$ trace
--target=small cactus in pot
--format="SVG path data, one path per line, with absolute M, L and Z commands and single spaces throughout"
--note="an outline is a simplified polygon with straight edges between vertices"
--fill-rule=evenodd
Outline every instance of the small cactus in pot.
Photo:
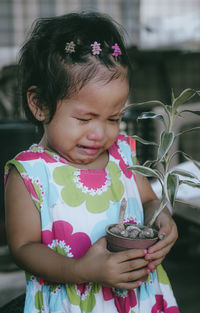
M 183 104 L 192 98 L 196 95 L 200 95 L 200 91 L 189 89 L 185 89 L 176 99 L 172 91 L 172 105 L 167 105 L 157 100 L 128 105 L 123 111 L 136 108 L 137 109 L 141 107 L 150 108 L 158 106 L 162 108 L 163 114 L 159 113 L 159 114 L 152 111 L 144 112 L 138 117 L 139 120 L 154 119 L 161 121 L 163 125 L 163 129 L 160 135 L 160 143 L 151 142 L 139 137 L 136 135 L 132 136 L 135 140 L 143 144 L 152 145 L 156 148 L 156 156 L 154 160 L 148 160 L 142 165 L 136 165 L 126 168 L 145 177 L 151 177 L 158 180 L 161 186 L 162 192 L 159 204 L 147 226 L 123 224 L 123 216 L 126 206 L 125 200 L 122 200 L 120 212 L 119 223 L 115 225 L 110 225 L 106 228 L 108 244 L 109 248 L 113 251 L 125 250 L 134 247 L 126 243 L 134 240 L 139 242 L 136 246 L 136 248 L 147 248 L 155 242 L 159 238 L 157 237 L 158 231 L 152 228 L 157 217 L 167 204 L 170 204 L 172 210 L 174 209 L 177 192 L 180 185 L 185 184 L 196 188 L 200 188 L 200 182 L 198 178 L 195 174 L 185 170 L 171 167 L 172 160 L 177 153 L 181 154 L 186 160 L 194 163 L 196 167 L 200 170 L 200 166 L 198 162 L 192 159 L 192 157 L 180 150 L 172 152 L 172 147 L 176 138 L 184 133 L 196 130 L 200 130 L 200 126 L 191 128 L 178 133 L 175 133 L 173 129 L 178 118 L 183 118 L 182 113 L 194 114 L 200 116 L 200 111 L 196 111 L 184 108 Z M 113 247 L 115 239 L 110 237 L 122 238 L 121 247 Z M 140 244 L 144 239 L 148 242 L 146 246 L 142 243 L 142 247 Z M 185 178 L 181 180 L 180 176 Z

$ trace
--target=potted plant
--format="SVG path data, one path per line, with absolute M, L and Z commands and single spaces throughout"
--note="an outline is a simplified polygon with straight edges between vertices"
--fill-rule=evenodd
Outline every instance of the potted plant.
M 188 171 L 171 167 L 172 160 L 177 153 L 182 154 L 185 159 L 193 162 L 198 169 L 200 169 L 200 165 L 188 155 L 184 152 L 179 150 L 172 152 L 172 147 L 177 137 L 186 132 L 200 129 L 200 127 L 194 127 L 175 134 L 173 128 L 176 122 L 177 118 L 183 118 L 181 113 L 195 114 L 200 116 L 200 111 L 197 111 L 186 109 L 182 105 L 196 95 L 200 96 L 200 92 L 192 89 L 185 89 L 176 99 L 172 91 L 172 101 L 171 105 L 167 105 L 157 100 L 128 105 L 123 111 L 136 108 L 144 107 L 150 108 L 159 106 L 163 109 L 163 114 L 158 114 L 152 111 L 144 112 L 137 118 L 141 120 L 150 119 L 156 119 L 161 121 L 163 125 L 163 130 L 160 135 L 160 143 L 150 142 L 141 138 L 136 135 L 131 137 L 143 144 L 150 144 L 156 147 L 156 158 L 153 160 L 148 160 L 142 165 L 136 165 L 126 168 L 147 177 L 152 177 L 158 180 L 161 186 L 162 192 L 161 198 L 153 216 L 147 226 L 138 225 L 124 224 L 123 219 L 126 207 L 126 200 L 122 200 L 120 211 L 119 222 L 118 224 L 109 225 L 106 229 L 108 245 L 108 248 L 113 251 L 119 251 L 134 248 L 147 248 L 153 244 L 158 240 L 157 234 L 158 234 L 157 230 L 152 227 L 158 215 L 169 202 L 173 211 L 178 188 L 182 183 L 193 187 L 200 188 L 200 182 L 194 174 Z M 180 179 L 181 175 L 185 179 Z

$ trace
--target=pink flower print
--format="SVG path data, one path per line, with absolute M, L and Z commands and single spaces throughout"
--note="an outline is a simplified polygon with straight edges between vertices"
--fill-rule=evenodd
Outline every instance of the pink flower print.
M 37 202 L 40 202 L 39 198 L 37 194 L 33 185 L 33 184 L 35 181 L 33 179 L 29 178 L 27 174 L 26 173 L 22 173 L 22 176 L 25 184 L 28 190 L 31 195 L 32 199 Z M 36 181 L 37 185 L 40 186 L 41 191 L 42 193 L 42 185 L 39 185 L 39 181 Z
M 29 150 L 28 150 L 19 154 L 15 159 L 21 161 L 27 161 L 31 160 L 42 159 L 46 161 L 47 163 L 51 163 L 55 162 L 55 159 L 50 155 L 46 153 L 42 150 L 35 151 Z
M 88 193 L 94 196 L 96 194 L 101 194 L 104 192 L 106 192 L 111 185 L 111 183 L 109 175 L 107 171 L 105 170 L 103 174 L 98 176 L 98 179 L 94 180 L 95 179 L 91 176 L 93 175 L 88 175 L 87 171 L 78 171 L 74 173 L 74 180 L 77 184 L 78 188 L 80 188 L 84 191 L 82 192 Z
M 137 224 L 136 220 L 135 222 L 136 217 L 135 219 L 131 217 L 125 217 L 123 222 L 125 223 L 123 224 Z
M 114 53 L 113 51 L 112 56 L 118 57 L 116 56 L 122 55 L 121 49 L 119 47 L 117 43 L 114 43 L 116 44 L 112 46 L 112 49 L 114 49 Z
M 156 300 L 156 304 L 153 307 L 151 313 L 179 313 L 179 309 L 175 306 L 169 307 L 167 307 L 167 302 L 163 299 L 163 295 L 157 295 L 155 296 Z
M 133 172 L 131 170 L 127 170 L 125 169 L 131 165 L 127 163 L 126 163 L 123 157 L 122 158 L 123 152 L 121 151 L 120 144 L 121 142 L 129 144 L 129 139 L 123 135 L 119 135 L 118 138 L 118 140 L 110 147 L 109 152 L 113 157 L 119 160 L 119 166 L 122 171 L 123 169 L 123 172 L 127 178 L 131 178 L 133 176 Z
M 67 162 L 65 159 L 54 153 L 49 151 L 45 151 L 44 148 L 38 145 L 32 145 L 30 149 L 22 152 L 16 156 L 15 160 L 26 161 L 39 159 L 43 159 L 46 163 L 50 163 L 59 162 L 66 164 Z
M 73 228 L 71 224 L 67 222 L 63 221 L 57 221 L 53 223 L 52 231 L 46 230 L 42 232 L 42 239 L 43 243 L 56 251 L 61 254 L 65 255 L 69 257 L 77 258 L 81 258 L 87 252 L 91 245 L 91 242 L 89 236 L 85 233 L 81 232 L 77 232 L 73 234 Z
M 98 43 L 95 41 L 92 45 L 91 43 L 92 49 L 92 54 L 95 55 L 99 55 L 102 50 L 100 47 L 100 43 Z
M 137 303 L 137 299 L 134 290 L 130 290 L 112 289 L 108 287 L 104 287 L 103 285 L 102 289 L 103 295 L 104 300 L 107 301 L 114 299 L 115 305 L 119 313 L 129 313 L 130 311 L 130 309 L 133 309 L 136 305 Z

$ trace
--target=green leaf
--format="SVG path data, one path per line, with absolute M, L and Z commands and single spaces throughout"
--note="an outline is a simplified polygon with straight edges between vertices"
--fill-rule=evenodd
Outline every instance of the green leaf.
M 186 160 L 191 161 L 192 161 L 195 166 L 200 170 L 200 164 L 195 160 L 187 154 L 181 151 L 179 151 L 185 158 Z
M 144 107 L 148 107 L 152 108 L 153 107 L 160 106 L 165 110 L 168 115 L 169 113 L 167 109 L 165 104 L 160 101 L 156 100 L 151 100 L 153 101 L 149 101 L 140 103 L 135 103 L 127 105 L 122 111 L 122 113 L 123 113 L 128 110 L 130 109 L 134 109 Z
M 167 176 L 167 177 L 164 184 L 164 188 L 166 196 L 172 207 L 173 209 L 175 201 L 179 185 L 179 179 L 178 175 L 170 173 Z
M 174 134 L 173 132 L 169 132 L 163 131 L 161 135 L 160 144 L 158 152 L 158 160 L 161 160 L 166 154 L 169 150 L 172 144 L 173 144 L 174 138 Z
M 200 188 L 200 183 L 196 183 L 192 181 L 185 180 L 181 180 L 180 183 L 181 184 L 185 184 L 195 188 Z
M 148 141 L 136 135 L 134 135 L 130 137 L 145 145 L 154 145 L 158 146 L 158 144 L 154 142 L 150 141 Z
M 182 131 L 177 134 L 176 133 L 176 137 L 188 132 L 199 130 L 200 130 L 200 127 L 196 126 L 198 127 L 195 127 Z
M 146 160 L 143 165 L 143 166 L 147 167 L 156 166 L 158 162 L 155 160 Z
M 179 169 L 175 169 L 177 170 L 174 170 L 170 173 L 173 174 L 180 175 L 186 177 L 194 179 L 197 179 L 198 181 L 198 177 L 190 172 L 189 172 L 185 170 Z
M 172 88 L 171 95 L 171 102 L 173 103 L 175 99 L 174 92 Z
M 173 111 L 177 111 L 176 110 L 179 106 L 183 104 L 190 99 L 196 94 L 196 91 L 190 88 L 183 90 L 183 92 L 181 92 L 181 93 L 178 97 L 174 99 L 173 104 L 172 102 Z
M 187 112 L 195 114 L 200 116 L 200 111 L 194 110 L 196 111 L 192 110 L 183 110 L 178 113 L 180 113 Z
M 162 114 L 157 114 L 153 112 L 143 112 L 137 119 L 141 120 L 144 119 L 157 119 L 161 120 L 165 127 L 165 129 L 166 127 L 167 129 L 165 120 Z
M 200 170 L 200 165 L 197 161 L 193 160 L 192 161 L 196 167 Z
M 125 169 L 133 170 L 134 172 L 146 177 L 152 177 L 156 178 L 160 180 L 161 178 L 160 174 L 157 171 L 147 167 L 139 165 L 134 165 Z

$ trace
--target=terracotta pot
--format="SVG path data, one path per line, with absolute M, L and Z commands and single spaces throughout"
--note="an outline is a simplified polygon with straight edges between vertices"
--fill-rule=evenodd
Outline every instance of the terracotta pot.
M 136 239 L 123 237 L 119 235 L 111 233 L 109 229 L 116 225 L 117 224 L 111 224 L 106 227 L 106 231 L 107 247 L 111 252 L 116 252 L 123 251 L 131 249 L 146 249 L 148 248 L 158 241 L 158 237 L 156 236 L 155 238 L 149 239 Z M 148 277 L 148 275 L 145 276 L 141 278 L 142 281 L 146 281 Z M 156 231 L 155 231 L 156 233 L 158 232 Z
M 124 237 L 121 236 L 116 234 L 114 234 L 108 230 L 117 224 L 111 224 L 106 227 L 106 231 L 107 235 L 106 236 L 108 244 L 108 249 L 113 252 L 117 252 L 135 248 L 138 249 L 146 249 L 153 245 L 158 239 L 158 237 L 157 237 L 150 239 L 136 239 Z M 131 224 L 126 224 L 129 225 L 133 225 Z

